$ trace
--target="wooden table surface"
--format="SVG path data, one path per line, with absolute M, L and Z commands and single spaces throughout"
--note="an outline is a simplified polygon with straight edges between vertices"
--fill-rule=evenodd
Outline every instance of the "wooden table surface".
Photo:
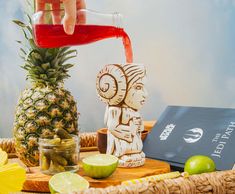
M 80 158 L 83 158 L 94 154 L 98 154 L 100 152 L 96 151 L 92 151 L 88 152 L 80 152 Z M 18 158 L 13 158 L 9 159 L 10 164 L 11 163 L 16 162 L 18 163 L 25 168 L 27 168 L 23 163 L 18 160 Z M 13 193 L 10 194 L 37 194 L 39 193 L 31 192 L 15 192 Z M 40 191 L 40 194 L 49 194 L 47 193 L 41 193 Z
M 81 159 L 88 156 L 100 153 L 97 151 L 92 151 L 98 149 L 96 148 L 94 149 L 88 149 L 88 151 L 84 150 L 83 151 L 85 152 L 80 152 L 80 157 Z M 144 121 L 145 128 L 148 130 L 151 130 L 154 125 L 157 122 L 155 121 Z M 162 173 L 166 172 L 170 170 L 170 166 L 166 163 L 160 162 L 160 166 L 162 165 L 163 170 Z M 10 161 L 8 162 L 16 162 L 18 163 L 25 168 L 29 170 L 31 169 L 29 168 L 27 168 L 21 161 L 20 162 L 18 158 L 12 158 L 8 160 Z M 37 194 L 39 193 L 31 192 L 27 192 L 23 191 L 25 192 L 15 192 L 11 194 Z M 162 170 L 158 171 L 161 172 L 161 171 Z M 41 194 L 43 193 L 41 192 L 40 192 Z M 164 169 L 163 167 L 164 165 Z
M 146 158 L 146 163 L 142 168 L 141 166 L 138 170 L 134 169 L 128 169 L 118 168 L 112 176 L 104 180 L 100 180 L 94 179 L 86 176 L 81 168 L 78 173 L 85 178 L 90 182 L 90 186 L 96 187 L 100 187 L 100 185 L 104 185 L 101 187 L 106 187 L 110 185 L 117 185 L 121 183 L 122 181 L 129 180 L 135 178 L 139 178 L 151 175 L 157 174 L 166 173 L 170 171 L 170 167 L 168 163 L 163 162 L 155 160 L 147 159 Z M 97 151 L 92 151 L 88 152 L 81 152 L 80 155 L 80 159 L 82 159 L 85 157 L 100 153 Z M 8 161 L 10 162 L 17 162 L 21 165 L 27 169 L 27 167 L 21 162 L 17 158 L 13 158 Z M 51 178 L 39 172 L 39 175 L 44 177 L 39 179 L 38 179 L 40 183 L 44 179 L 48 180 Z M 25 184 L 31 186 L 28 188 L 30 188 L 33 183 L 30 178 L 31 174 L 29 174 L 27 181 L 30 181 Z M 13 193 L 16 194 L 35 194 L 35 192 L 16 192 L 18 193 Z M 34 175 L 32 180 L 34 181 L 36 175 Z M 45 188 L 45 183 L 44 183 L 42 187 L 43 188 Z M 32 167 L 31 172 L 35 171 Z M 125 173 L 125 177 L 121 176 Z M 47 182 L 46 187 L 48 187 L 48 183 Z M 28 168 L 29 171 L 31 169 L 29 168 Z M 31 190 L 32 189 L 27 189 L 27 190 Z M 43 191 L 47 191 L 47 188 L 46 190 Z M 36 191 L 38 190 L 33 190 Z

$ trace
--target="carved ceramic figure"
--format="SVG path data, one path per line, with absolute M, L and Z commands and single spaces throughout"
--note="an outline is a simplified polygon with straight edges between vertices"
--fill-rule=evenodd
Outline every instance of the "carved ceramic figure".
M 135 167 L 143 165 L 145 161 L 145 155 L 142 150 L 143 146 L 141 138 L 141 133 L 144 129 L 143 121 L 138 111 L 144 104 L 147 96 L 147 92 L 145 88 L 146 73 L 145 66 L 138 64 L 127 64 L 123 66 L 117 64 L 107 65 L 98 73 L 96 84 L 97 91 L 101 100 L 107 104 L 104 121 L 108 128 L 107 139 L 107 154 L 112 154 L 119 158 L 119 167 Z

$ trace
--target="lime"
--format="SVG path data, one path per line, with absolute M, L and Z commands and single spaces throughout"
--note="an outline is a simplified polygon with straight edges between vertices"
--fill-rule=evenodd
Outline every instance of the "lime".
M 68 172 L 63 172 L 53 175 L 49 181 L 49 185 L 50 191 L 52 194 L 59 193 L 69 193 L 77 191 L 80 191 L 89 188 L 89 182 L 85 179 L 79 175 L 74 173 Z
M 83 164 L 83 168 L 87 176 L 89 176 L 93 178 L 104 178 L 108 177 L 114 172 L 118 165 L 118 158 L 112 155 L 104 154 L 98 154 L 96 155 L 88 156 L 82 160 Z
M 202 173 L 211 172 L 215 171 L 216 167 L 214 162 L 210 157 L 202 155 L 196 155 L 191 157 L 186 161 L 184 171 L 189 173 L 190 175 L 194 174 L 198 174 Z

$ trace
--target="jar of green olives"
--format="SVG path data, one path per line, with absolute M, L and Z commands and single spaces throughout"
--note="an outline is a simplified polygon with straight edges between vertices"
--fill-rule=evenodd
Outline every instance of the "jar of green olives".
M 60 172 L 69 171 L 76 172 L 79 168 L 78 164 L 79 156 L 79 137 L 75 135 L 71 135 L 64 130 L 62 129 L 56 129 L 56 135 L 52 138 L 39 138 L 39 142 L 40 164 L 40 168 L 42 173 L 52 175 Z

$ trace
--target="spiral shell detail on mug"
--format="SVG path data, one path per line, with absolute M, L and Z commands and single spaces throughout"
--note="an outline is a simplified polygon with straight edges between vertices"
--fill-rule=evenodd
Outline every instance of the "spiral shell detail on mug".
M 110 105 L 117 105 L 122 102 L 125 97 L 126 93 L 127 83 L 126 77 L 121 65 L 115 64 L 110 64 L 112 65 L 107 65 L 98 73 L 96 81 L 96 88 L 99 96 L 102 101 L 109 104 Z

